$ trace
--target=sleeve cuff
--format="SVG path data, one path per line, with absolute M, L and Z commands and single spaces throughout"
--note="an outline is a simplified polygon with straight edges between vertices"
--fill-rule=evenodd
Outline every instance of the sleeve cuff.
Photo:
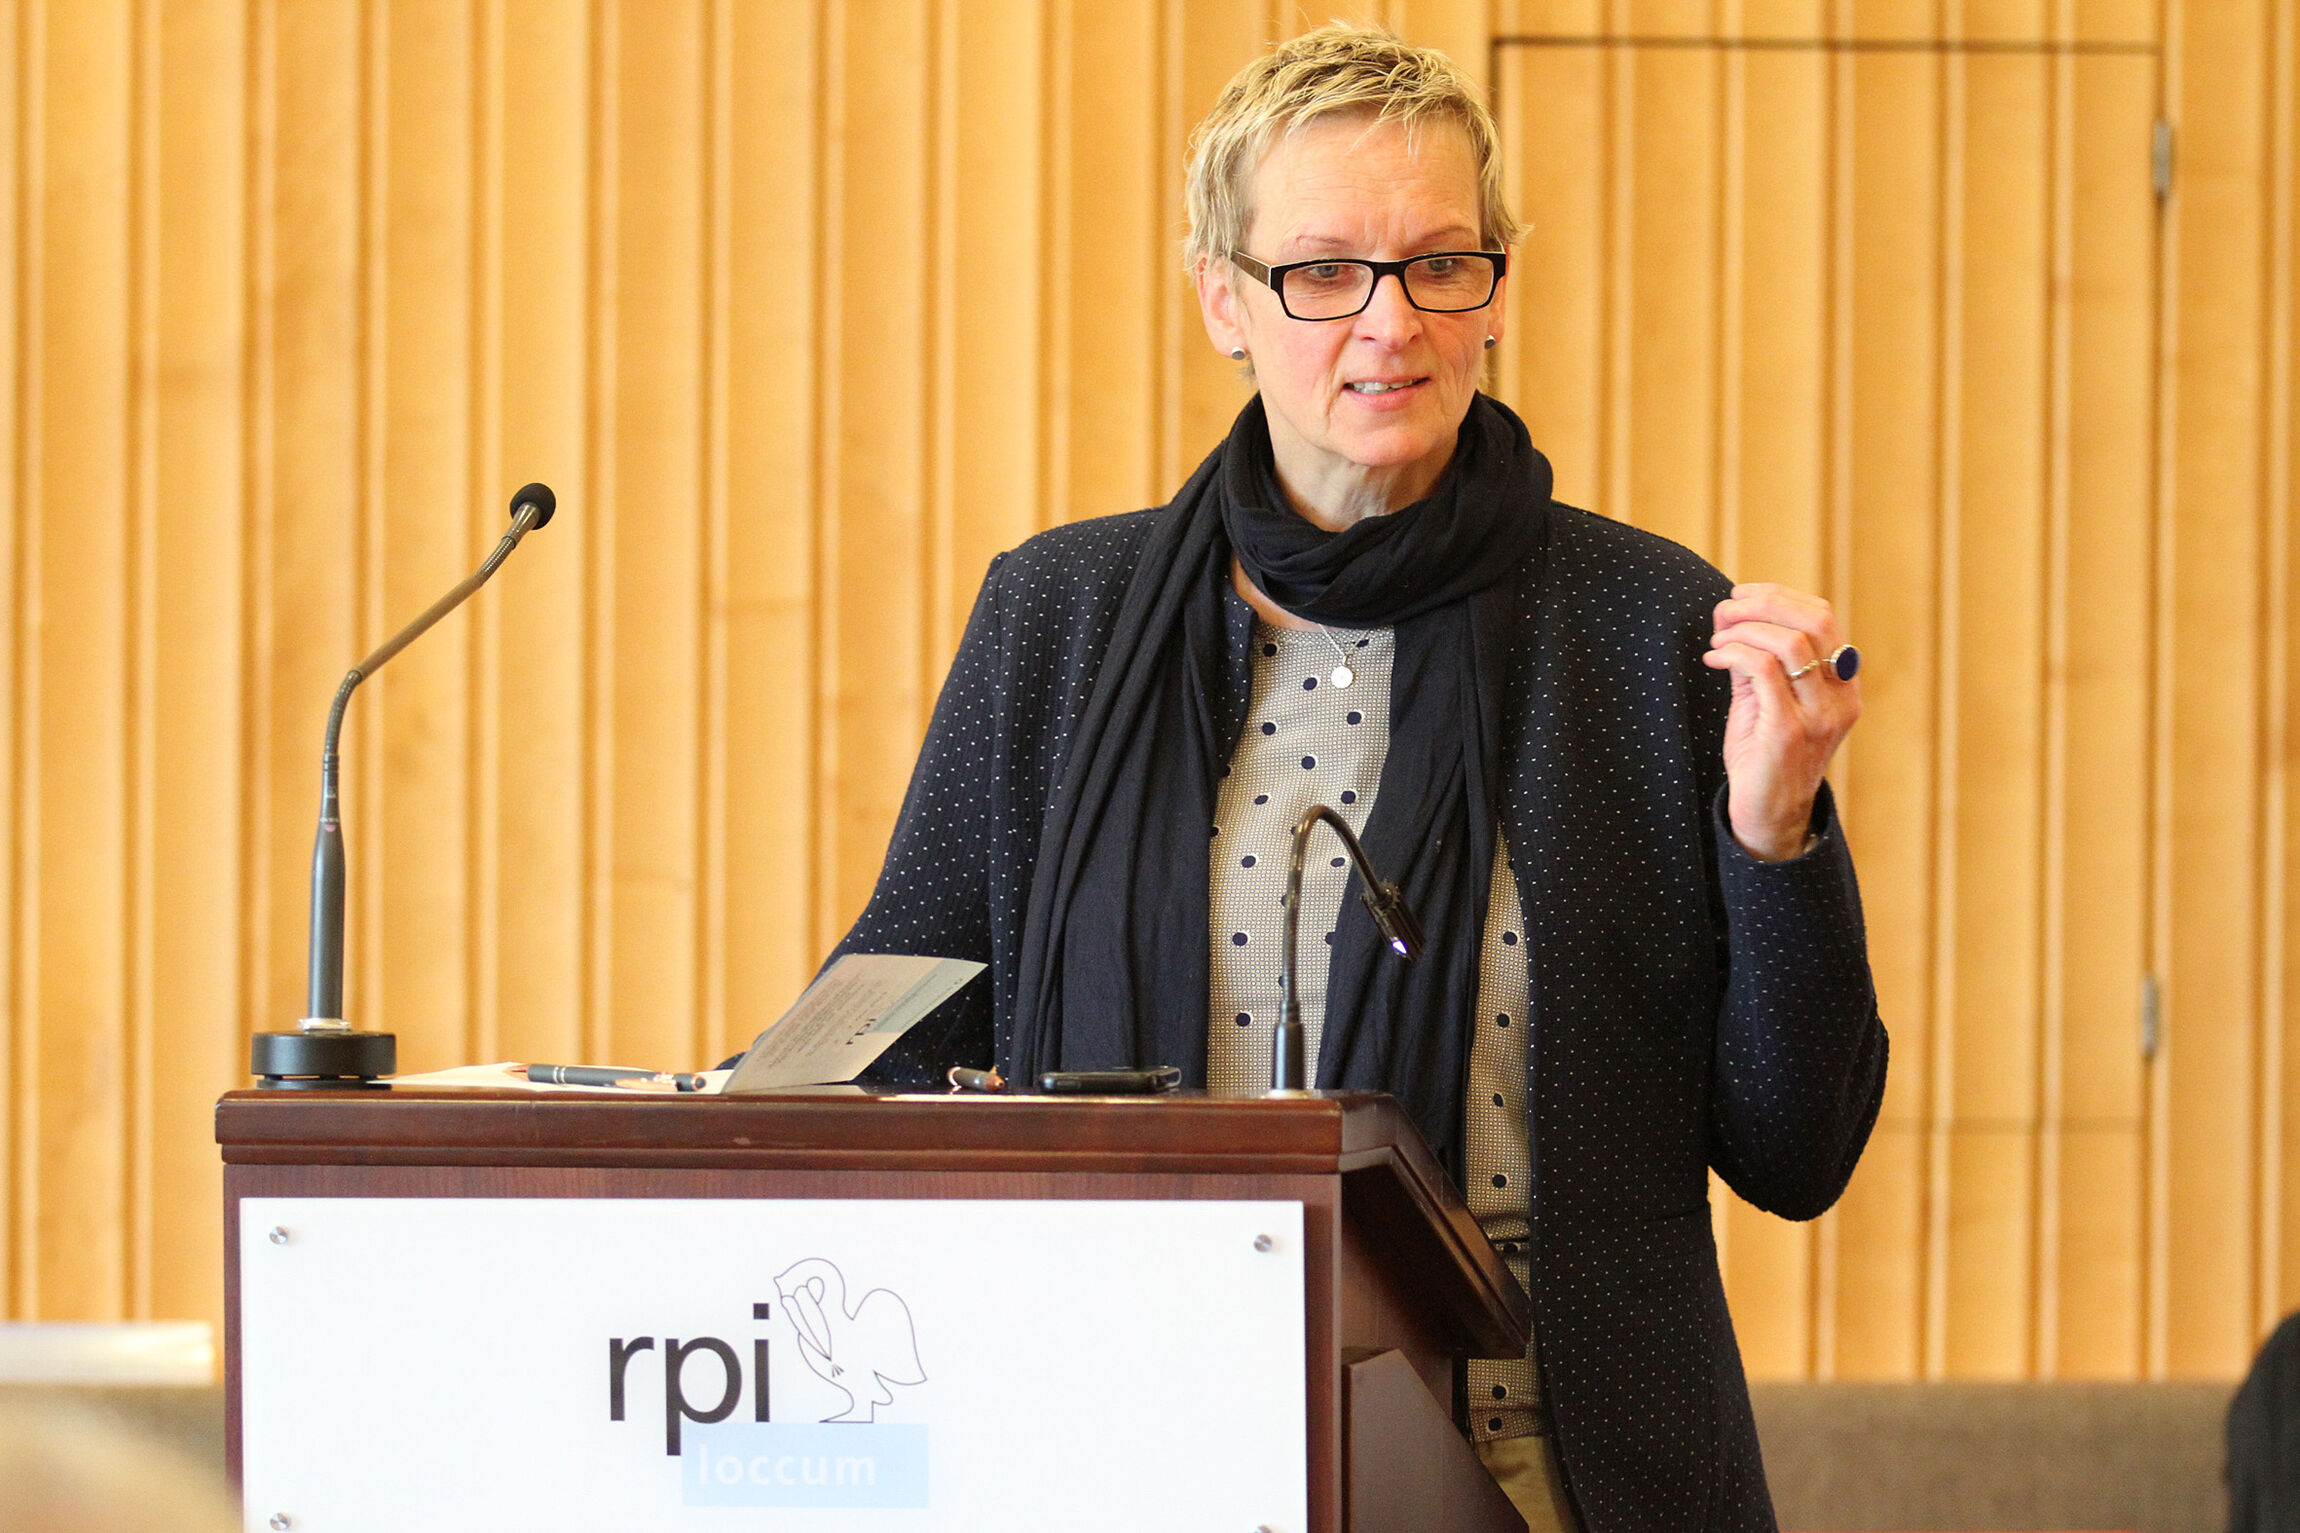
M 1720 789 L 1712 804 L 1718 875 L 1730 927 L 1761 911 L 1794 916 L 1800 921 L 1847 922 L 1856 933 L 1860 926 L 1859 899 L 1849 851 L 1828 785 L 1824 782 L 1816 797 L 1805 850 L 1797 857 L 1771 863 L 1751 855 L 1733 838 L 1726 816 L 1724 789 Z
M 1712 799 L 1713 826 L 1721 863 L 1752 870 L 1793 867 L 1814 860 L 1815 854 L 1843 843 L 1830 785 L 1824 780 L 1817 790 L 1805 840 L 1795 856 L 1778 860 L 1761 859 L 1748 851 L 1733 833 L 1729 817 L 1729 785 L 1720 785 Z

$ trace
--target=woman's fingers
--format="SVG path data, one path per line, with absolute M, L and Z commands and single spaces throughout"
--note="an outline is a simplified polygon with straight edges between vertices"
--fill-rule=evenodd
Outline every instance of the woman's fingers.
M 1784 585 L 1760 582 L 1735 585 L 1727 599 L 1716 606 L 1713 625 L 1720 632 L 1742 622 L 1764 623 L 1805 632 L 1816 643 L 1819 653 L 1826 653 L 1842 642 L 1833 608 L 1825 598 Z
M 1835 652 L 1842 640 L 1834 612 L 1825 599 L 1788 587 L 1767 582 L 1735 586 L 1731 596 L 1714 609 L 1712 646 L 1741 641 L 1775 654 L 1787 671 L 1794 673 Z
M 1818 680 L 1818 671 L 1793 684 L 1788 673 L 1795 668 L 1773 647 L 1727 639 L 1703 656 L 1704 663 L 1712 668 L 1731 671 L 1735 681 L 1733 735 L 1745 747 L 1763 734 L 1774 734 L 1781 749 L 1818 742 L 1830 753 L 1842 732 L 1826 715 L 1828 711 L 1799 696 L 1802 681 Z M 1740 717 L 1752 703 L 1756 709 L 1756 717 Z M 1771 728 L 1760 729 L 1760 720 Z
M 1841 681 L 1823 661 L 1828 652 L 1817 650 L 1809 635 L 1768 625 L 1742 623 L 1714 638 L 1702 661 L 1712 669 L 1729 670 L 1736 676 L 1735 711 L 1743 706 L 1741 683 L 1749 685 L 1766 718 L 1815 742 L 1831 755 L 1861 713 L 1858 681 Z
M 1823 597 L 1774 583 L 1750 583 L 1734 586 L 1730 596 L 1714 608 L 1712 647 L 1741 642 L 1774 654 L 1790 677 L 1800 685 L 1810 677 L 1833 685 L 1839 682 L 1833 675 L 1821 675 L 1823 662 L 1836 655 L 1845 642 L 1833 608 Z M 1851 703 L 1850 712 L 1858 714 L 1857 700 L 1839 697 L 1837 703 Z
M 1801 629 L 1763 621 L 1746 620 L 1736 622 L 1712 636 L 1713 651 L 1730 646 L 1739 645 L 1769 654 L 1778 661 L 1784 671 L 1793 672 L 1808 665 L 1826 652 L 1817 648 L 1817 642 L 1811 634 Z

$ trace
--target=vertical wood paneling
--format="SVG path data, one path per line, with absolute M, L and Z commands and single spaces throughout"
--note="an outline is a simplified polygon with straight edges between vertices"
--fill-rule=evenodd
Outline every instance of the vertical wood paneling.
M 2133 57 L 2059 64 L 2055 272 L 2059 420 L 2054 425 L 2053 587 L 2046 669 L 2060 680 L 2049 721 L 2044 1119 L 2046 1138 L 2039 1372 L 2066 1377 L 2132 1377 L 2139 1366 L 2143 1189 L 2140 1157 L 2144 1083 L 2137 1020 L 2147 953 L 2149 656 L 2152 583 L 2155 208 L 2148 184 L 2132 170 L 2136 146 L 2147 141 L 2157 99 L 2154 62 Z
M 2265 1330 L 2281 1317 L 2284 1169 L 2275 1156 L 2285 1134 L 2283 1100 L 2287 955 L 2289 781 L 2279 768 L 2289 734 L 2289 590 L 2280 573 L 2289 563 L 2289 524 L 2272 509 L 2290 501 L 2291 485 L 2290 443 L 2276 427 L 2289 413 L 2291 356 L 2272 343 L 2262 347 L 2265 381 L 2263 400 L 2262 632 L 2263 704 L 2259 725 L 2263 749 L 2259 915 L 2262 943 L 2257 992 L 2260 1022 L 2254 1072 L 2255 1120 L 2252 1195 L 2252 1326 Z M 2292 296 L 2289 269 L 2293 217 L 2289 196 L 2294 66 L 2291 54 L 2292 7 L 2287 0 L 2275 0 L 2266 17 L 2265 115 L 2269 125 L 2263 219 L 2266 228 L 2263 306 L 2267 336 L 2289 334 Z
M 31 1259 L 22 1301 L 58 1318 L 116 1315 L 126 1299 L 126 1102 L 121 1088 L 130 995 L 128 710 L 132 695 L 130 590 L 136 550 L 130 535 L 130 331 L 133 282 L 130 176 L 132 6 L 99 4 L 44 7 L 29 62 L 39 74 L 38 225 L 32 255 L 41 270 L 29 369 L 40 399 L 27 451 L 38 456 L 39 505 L 29 515 L 30 628 L 20 712 L 30 731 L 25 787 L 27 865 L 34 869 L 23 1015 L 29 1046 L 17 1055 L 39 1087 L 23 1150 Z
M 1186 228 L 1181 189 L 1187 135 L 1244 62 L 1269 46 L 1277 34 L 1262 6 L 1246 4 L 1210 5 L 1198 0 L 1163 0 L 1164 28 L 1162 152 L 1155 170 L 1167 252 L 1178 251 Z M 1221 439 L 1250 394 L 1240 366 L 1216 351 L 1206 336 L 1194 296 L 1186 288 L 1168 283 L 1159 369 L 1165 380 L 1159 497 L 1167 496 Z
M 1500 62 L 1497 94 L 1505 122 L 1505 168 L 1517 217 L 1528 226 L 1508 279 L 1511 322 L 1497 350 L 1497 388 L 1525 419 L 1532 438 L 1552 460 L 1557 498 L 1575 506 L 1600 508 L 1605 387 L 1604 305 L 1587 297 L 1601 292 L 1609 225 L 1609 67 L 1601 49 L 1506 49 Z M 1561 20 L 1560 29 L 1594 30 L 1595 6 Z
M 1614 383 L 1607 422 L 1608 512 L 1715 558 L 1719 304 L 1719 121 L 1722 61 L 1714 49 L 1625 49 L 1613 111 L 1618 146 L 1613 264 L 1622 290 L 1607 327 Z M 1639 36 L 1702 35 L 1710 31 L 1706 7 L 1631 5 L 1625 24 Z
M 389 353 L 383 341 L 389 329 L 388 255 L 391 221 L 390 16 L 387 6 L 361 6 L 355 60 L 360 89 L 356 126 L 359 161 L 354 385 L 355 519 L 348 530 L 355 557 L 352 608 L 355 654 L 367 652 L 391 630 L 384 578 L 392 530 L 387 505 L 386 464 Z M 343 981 L 345 1016 L 380 1026 L 385 1003 L 380 954 L 384 918 L 378 850 L 379 811 L 393 784 L 383 779 L 385 733 L 361 725 L 370 712 L 390 713 L 390 689 L 367 682 L 355 711 L 346 710 L 340 742 L 345 781 L 342 794 L 348 911 Z
M 472 287 L 474 24 L 460 0 L 426 0 L 386 7 L 371 40 L 379 141 L 370 156 L 379 225 L 368 237 L 378 267 L 369 294 L 373 395 L 369 401 L 367 453 L 377 493 L 367 531 L 376 555 L 366 644 L 382 642 L 470 570 L 482 536 L 491 544 L 500 517 L 470 504 Z M 371 1017 L 399 1034 L 408 1069 L 432 1067 L 466 1056 L 472 955 L 469 862 L 470 684 L 475 647 L 471 612 L 453 615 L 362 687 L 345 733 L 358 736 L 346 758 L 369 776 L 358 800 L 375 806 L 367 834 L 348 847 L 377 929 L 364 957 Z
M 252 150 L 260 199 L 253 233 L 257 398 L 251 542 L 250 752 L 254 759 L 257 835 L 248 863 L 256 884 L 250 917 L 249 968 L 254 1024 L 279 1028 L 304 1015 L 308 879 L 316 815 L 319 754 L 328 703 L 345 671 L 358 659 L 355 592 L 358 567 L 361 148 L 364 84 L 360 69 L 362 18 L 357 8 L 268 5 L 258 9 L 258 125 Z M 359 1011 L 358 971 L 348 954 L 346 1008 L 355 1023 L 374 1024 Z M 347 804 L 346 838 L 367 833 Z
M 125 1236 L 122 1309 L 147 1314 L 151 1196 L 149 1147 L 152 1139 L 155 915 L 152 896 L 154 842 L 160 830 L 155 791 L 157 695 L 157 494 L 160 230 L 154 190 L 159 162 L 159 12 L 148 2 L 132 7 L 129 79 L 129 280 L 126 298 L 128 325 L 124 518 L 128 569 L 124 572 L 126 679 L 122 700 L 126 741 L 121 833 L 125 851 L 126 959 L 123 977 L 123 1045 L 120 1058 L 125 1174 L 119 1213 Z
M 712 563 L 720 587 L 713 617 L 721 629 L 719 845 L 723 914 L 718 974 L 723 1035 L 706 1057 L 747 1044 L 810 978 L 829 936 L 808 893 L 819 847 L 815 603 L 821 512 L 815 472 L 817 317 L 819 26 L 808 8 L 731 6 L 721 9 L 728 92 L 724 148 L 726 353 L 723 359 L 724 540 Z
M 611 432 L 614 469 L 610 561 L 600 599 L 611 607 L 611 644 L 598 658 L 608 690 L 600 711 L 614 744 L 605 782 L 606 929 L 593 938 L 606 949 L 605 1020 L 617 1059 L 694 1058 L 705 1050 L 699 1027 L 699 895 L 703 430 L 704 6 L 624 0 L 607 88 L 615 94 L 613 285 L 603 323 L 615 329 Z
M 934 312 L 929 300 L 934 248 L 933 146 L 936 33 L 941 11 L 878 0 L 835 0 L 825 24 L 824 359 L 825 376 L 823 561 L 820 628 L 826 693 L 821 769 L 829 796 L 819 928 L 840 931 L 864 905 L 912 763 L 931 685 L 923 673 Z
M 242 746 L 244 402 L 247 32 L 243 6 L 180 0 L 158 7 L 152 63 L 158 104 L 151 124 L 158 153 L 141 189 L 151 221 L 154 356 L 143 381 L 152 401 L 148 565 L 154 573 L 143 796 L 152 809 L 138 880 L 150 930 L 144 1059 L 150 1130 L 137 1146 L 142 1205 L 129 1312 L 165 1316 L 209 1314 L 222 1302 L 216 1264 L 185 1257 L 210 1245 L 221 1179 L 215 1159 L 183 1151 L 211 1132 L 213 1098 L 241 1080 L 238 924 L 242 898 Z
M 2073 14 L 2057 26 L 2055 34 L 2089 44 L 2124 43 L 2160 44 L 2165 21 L 2171 9 L 2160 0 L 2055 0 L 2059 11 Z
M 1719 428 L 1719 561 L 1727 569 L 1815 590 L 1826 584 L 1830 205 L 1829 63 L 1822 55 L 1736 51 L 1724 60 L 1726 97 L 1723 271 L 1739 278 L 1725 283 L 1720 365 L 1723 382 Z M 1818 20 L 1767 14 L 1768 27 L 1813 34 Z
M 702 51 L 701 304 L 700 580 L 699 739 L 697 878 L 698 961 L 694 1034 L 700 1055 L 715 1059 L 728 1037 L 726 810 L 730 794 L 727 719 L 731 522 L 727 433 L 733 314 L 731 297 L 734 88 L 731 7 L 723 0 L 706 0 Z
M 1933 969 L 1936 667 L 1938 600 L 1940 179 L 1941 69 L 1933 58 L 1880 54 L 1841 56 L 1836 63 L 1832 375 L 1833 575 L 1849 628 L 1870 654 L 1893 657 L 1862 678 L 1865 718 L 1834 771 L 1845 797 L 1847 835 L 1858 853 L 1880 1007 L 1892 1032 L 1893 1066 L 1876 1136 L 1841 1210 L 1836 1328 L 1839 1373 L 1853 1377 L 1908 1377 L 1923 1366 L 1926 1330 L 1928 1120 L 1934 1070 L 1930 1046 L 1938 997 Z
M 1826 19 L 1882 42 L 1947 37 L 1944 53 L 1717 51 L 1725 60 L 1706 146 L 1689 119 L 1644 145 L 1646 55 L 1676 51 L 1531 38 L 1499 59 L 1517 175 L 1609 190 L 1603 238 L 1567 242 L 1577 262 L 1521 260 L 1517 337 L 1559 358 L 1592 323 L 1611 341 L 1555 409 L 1512 345 L 1500 371 L 1570 483 L 1578 413 L 1604 421 L 1599 509 L 1678 518 L 1676 536 L 1713 542 L 1739 578 L 1784 578 L 1830 591 L 1871 656 L 1868 717 L 1836 774 L 1868 889 L 1872 944 L 1897 1064 L 1883 1122 L 1842 1210 L 1809 1234 L 1727 1202 L 1716 1221 L 1745 1358 L 1761 1374 L 2001 1376 L 2115 1370 L 2119 1335 L 2137 1336 L 2137 1123 L 2114 1099 L 2132 1064 L 2145 850 L 2153 243 L 2143 158 L 2154 91 L 2148 58 L 1956 52 L 1955 35 L 2026 48 L 2051 34 L 2146 42 L 2147 16 L 1988 6 L 1967 9 L 1951 34 L 1932 5 L 1844 8 L 1831 19 L 1787 4 L 1722 8 L 1712 33 L 1817 38 Z M 1697 13 L 1514 6 L 1503 23 L 1533 33 L 1700 31 Z M 1646 196 L 1678 210 L 1669 239 L 1713 252 L 1715 309 L 1689 279 L 1653 282 L 1636 208 Z M 1671 473 L 1705 369 L 1715 369 L 1714 489 L 1686 474 L 1649 513 L 1634 487 Z M 1572 127 L 1578 98 L 1549 81 L 1601 80 L 1603 129 Z M 1718 153 L 1714 183 L 1665 176 Z M 2118 627 L 2118 640 L 2077 652 L 2097 623 Z M 1641 371 L 1668 379 L 1660 400 L 1642 398 Z
M 23 1127 L 29 1120 L 34 1091 L 23 1068 L 28 1052 L 26 992 L 18 985 L 27 929 L 24 917 L 32 881 L 22 850 L 25 844 L 19 765 L 27 739 L 20 703 L 19 664 L 28 609 L 20 555 L 24 526 L 23 507 L 38 491 L 23 445 L 26 393 L 18 387 L 29 359 L 23 317 L 32 291 L 24 248 L 37 221 L 25 213 L 21 164 L 27 138 L 23 116 L 30 92 L 22 63 L 30 54 L 26 8 L 17 0 L 0 3 L 0 33 L 17 64 L 0 69 L 0 353 L 16 364 L 0 367 L 0 446 L 8 466 L 0 475 L 0 598 L 7 606 L 0 618 L 0 888 L 7 896 L 0 914 L 0 1056 L 12 1078 L 0 1095 L 0 1232 L 7 1242 L 0 1268 L 0 1313 L 16 1313 L 31 1244 L 25 1219 Z
M 2169 1018 L 2153 1096 L 2158 1270 L 2151 1294 L 2151 1370 L 2179 1376 L 2227 1375 L 2242 1367 L 2253 1339 L 2253 1171 L 2258 1015 L 2261 659 L 2256 645 L 2228 646 L 2229 631 L 2255 631 L 2260 618 L 2263 503 L 2261 494 L 2265 212 L 2265 4 L 2183 7 L 2167 62 L 2170 107 L 2181 128 L 2179 188 L 2169 210 L 2169 364 L 2163 518 L 2166 582 L 2159 634 L 2166 714 L 2160 789 L 2168 831 L 2158 893 Z
M 464 504 L 477 509 L 492 499 L 503 434 L 503 215 L 508 199 L 504 184 L 503 11 L 501 0 L 471 0 L 469 49 L 471 94 L 468 151 L 470 183 L 469 306 L 465 341 L 469 443 L 464 460 Z M 490 602 L 472 611 L 467 678 L 467 849 L 464 869 L 470 949 L 461 1053 L 464 1058 L 495 1058 L 501 1036 L 502 878 L 501 606 Z
M 41 163 L 44 70 L 36 66 L 45 49 L 45 6 L 24 0 L 15 40 L 21 65 L 18 107 L 17 265 L 18 401 L 12 498 L 17 508 L 11 529 L 11 903 L 9 1238 L 10 1301 L 20 1309 L 37 1302 L 39 1119 L 36 1007 L 39 870 L 34 814 L 39 736 L 31 712 L 38 695 L 33 666 L 38 650 L 37 509 L 43 496 L 40 455 L 31 449 L 41 430 L 41 327 L 44 221 L 40 194 L 46 182 Z
M 583 1052 L 583 787 L 586 531 L 595 514 L 585 473 L 588 305 L 590 97 L 584 88 L 592 39 L 586 8 L 496 4 L 487 18 L 495 39 L 479 98 L 494 103 L 490 147 L 502 196 L 482 278 L 494 288 L 492 332 L 479 338 L 497 357 L 494 441 L 480 444 L 471 510 L 482 528 L 507 507 L 509 492 L 535 479 L 552 485 L 561 510 L 476 601 L 474 619 L 491 661 L 480 713 L 489 730 L 479 776 L 489 786 L 477 831 L 493 844 L 478 904 L 492 916 L 477 942 L 481 973 L 475 1058 L 546 1059 Z M 530 79 L 559 82 L 552 90 L 525 89 Z
M 1141 62 L 1159 55 L 1161 0 L 1061 0 L 1052 10 L 1056 48 L 1048 155 L 1058 182 L 1049 207 L 1048 417 L 1047 513 L 1056 522 L 1160 504 L 1172 490 L 1160 470 L 1161 328 L 1170 310 L 1194 308 L 1181 279 L 1181 250 L 1170 223 L 1173 195 L 1159 173 L 1168 162 L 1159 77 Z
M 2276 1068 L 2263 1071 L 2262 1088 L 2277 1103 L 2274 1118 L 2262 1140 L 2262 1160 L 2273 1168 L 2272 1201 L 2262 1215 L 2273 1240 L 2273 1260 L 2259 1299 L 2262 1312 L 2280 1314 L 2300 1306 L 2300 1111 L 2291 1106 L 2300 1092 L 2300 936 L 2300 891 L 2293 888 L 2294 871 L 2300 868 L 2300 816 L 2293 812 L 2294 785 L 2288 771 L 2295 749 L 2296 708 L 2289 692 L 2290 678 L 2300 674 L 2292 612 L 2300 575 L 2300 547 L 2295 549 L 2288 515 L 2300 453 L 2300 390 L 2294 387 L 2295 346 L 2300 344 L 2300 160 L 2295 159 L 2294 124 L 2300 120 L 2300 22 L 2288 4 L 2278 4 L 2273 123 L 2276 234 L 2273 279 L 2283 300 L 2282 321 L 2272 340 L 2282 388 L 2271 396 L 2271 429 L 2278 434 L 2280 477 L 2271 486 L 2272 523 L 2283 535 L 2282 596 L 2281 734 L 2270 736 L 2278 769 L 2273 776 L 2284 799 L 2276 896 L 2280 923 L 2275 1012 Z
M 2049 64 L 2038 57 L 1963 56 L 1950 65 L 1949 129 L 1952 278 L 1943 373 L 1951 393 L 1943 637 L 1944 692 L 1955 722 L 1944 726 L 1943 761 L 1957 786 L 1946 824 L 1943 949 L 1949 1005 L 1943 1028 L 1947 1179 L 1935 1198 L 1953 1212 L 1943 1266 L 1942 1372 L 1961 1377 L 2019 1377 L 2029 1371 L 2039 1002 L 2043 551 L 2045 544 L 2050 168 Z M 2040 35 L 2042 18 L 2030 11 L 2023 34 Z
M 1040 501 L 1043 420 L 1049 396 L 1043 367 L 1047 248 L 1041 235 L 1046 181 L 1035 150 L 1045 135 L 1046 21 L 1041 9 L 997 0 L 951 0 L 945 53 L 943 216 L 937 219 L 946 251 L 936 305 L 943 342 L 937 389 L 942 446 L 937 467 L 939 520 L 931 574 L 925 679 L 930 694 L 946 668 L 988 561 L 1051 521 Z M 1160 274 L 1171 285 L 1175 263 L 1169 258 Z
M 582 536 L 584 629 L 582 786 L 584 901 L 582 938 L 585 973 L 581 1026 L 582 1054 L 591 1060 L 614 1057 L 614 950 L 605 937 L 614 930 L 616 880 L 611 848 L 615 842 L 615 683 L 604 662 L 616 642 L 616 606 L 608 599 L 615 577 L 619 443 L 611 427 L 618 417 L 618 365 L 621 330 L 615 306 L 622 274 L 620 255 L 620 10 L 612 4 L 593 3 L 589 15 L 592 31 L 588 73 L 587 242 L 584 476 L 589 515 L 573 530 Z

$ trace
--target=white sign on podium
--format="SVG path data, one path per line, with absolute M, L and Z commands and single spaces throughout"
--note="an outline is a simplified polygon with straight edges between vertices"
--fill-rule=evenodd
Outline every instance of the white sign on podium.
M 1299 1531 L 1306 1525 L 1305 1346 L 1301 1204 L 1290 1202 L 248 1198 L 240 1204 L 241 1383 L 246 1527 L 332 1533 L 547 1528 L 561 1532 L 747 1528 L 1008 1533 L 1061 1529 Z

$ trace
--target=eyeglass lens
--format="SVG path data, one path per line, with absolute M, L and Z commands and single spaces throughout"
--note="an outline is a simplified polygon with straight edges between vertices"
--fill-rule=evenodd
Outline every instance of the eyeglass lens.
M 1403 279 L 1409 300 L 1424 311 L 1451 312 L 1479 308 L 1490 300 L 1497 280 L 1492 262 L 1476 255 L 1448 255 L 1430 256 L 1407 264 Z M 1358 313 L 1367 306 L 1374 277 L 1372 268 L 1358 262 L 1336 261 L 1295 268 L 1284 275 L 1281 296 L 1290 314 L 1303 319 L 1339 318 Z

